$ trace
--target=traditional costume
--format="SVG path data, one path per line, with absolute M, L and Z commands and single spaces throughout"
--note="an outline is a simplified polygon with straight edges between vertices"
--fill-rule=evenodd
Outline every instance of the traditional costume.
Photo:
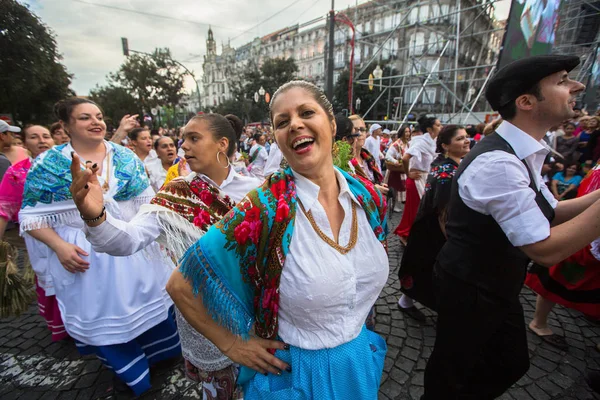
M 519 297 L 525 278 L 529 259 L 519 247 L 537 243 L 548 238 L 557 202 L 541 177 L 542 166 L 549 151 L 544 144 L 508 121 L 503 121 L 494 132 L 478 143 L 462 161 L 455 175 L 448 211 L 447 240 L 437 258 L 434 281 L 438 298 L 437 340 L 425 371 L 425 393 L 422 400 L 468 398 L 490 400 L 500 396 L 529 370 L 529 356 L 523 311 Z M 578 57 L 558 56 L 536 56 L 515 61 L 498 71 L 487 86 L 486 97 L 494 110 L 502 109 L 543 78 L 556 72 L 572 70 L 579 62 Z
M 401 285 L 401 290 L 413 299 L 432 309 L 437 309 L 435 291 L 432 285 L 433 268 L 439 252 L 446 241 L 446 237 L 440 226 L 446 219 L 447 206 L 449 202 L 453 178 L 459 165 L 452 159 L 441 154 L 432 164 L 425 188 L 425 192 L 421 200 L 418 212 L 412 227 L 406 248 L 404 250 L 400 268 L 398 273 Z
M 336 169 L 336 176 L 340 189 L 339 200 L 346 214 L 340 232 L 339 243 L 349 243 L 344 247 L 332 241 L 325 211 L 318 201 L 319 187 L 288 167 L 271 175 L 261 187 L 249 193 L 241 202 L 189 249 L 181 261 L 180 271 L 192 284 L 195 294 L 201 294 L 203 303 L 215 321 L 246 340 L 251 333 L 266 339 L 281 339 L 291 346 L 289 351 L 275 351 L 275 356 L 290 364 L 293 371 L 275 375 L 261 375 L 243 367 L 238 382 L 244 386 L 244 399 L 331 399 L 352 398 L 369 399 L 377 397 L 386 349 L 385 341 L 378 335 L 364 328 L 364 320 L 386 282 L 389 270 L 385 246 L 386 213 L 384 200 L 369 182 L 358 179 Z
M 366 179 L 375 184 L 381 184 L 384 178 L 378 164 L 372 154 L 366 149 L 362 148 L 360 151 L 360 158 L 358 159 L 355 157 L 350 160 L 350 166 L 352 171 L 363 178 Z
M 253 175 L 261 179 L 264 177 L 264 170 L 268 157 L 268 153 L 266 149 L 262 146 L 256 143 L 250 150 L 249 155 L 249 162 L 248 171 Z
M 596 320 L 600 320 L 600 237 L 587 246 L 558 264 L 550 268 L 534 265 L 530 270 L 525 282 L 527 286 L 546 299 L 581 312 Z M 600 164 L 599 162 L 581 183 L 579 190 L 578 197 L 583 196 L 600 188 Z
M 408 238 L 413 223 L 416 217 L 420 202 L 425 190 L 425 186 L 427 181 L 427 174 L 436 155 L 436 143 L 429 133 L 424 134 L 413 138 L 410 142 L 410 146 L 406 152 L 411 155 L 407 172 L 411 170 L 416 170 L 424 172 L 418 180 L 414 180 L 409 177 L 406 180 L 406 202 L 401 221 L 394 233 L 403 238 Z
M 239 201 L 250 191 L 256 188 L 261 183 L 258 179 L 239 175 L 231 167 L 228 176 L 219 187 L 205 175 L 200 175 L 193 172 L 186 176 L 177 178 L 164 185 L 148 205 L 143 205 L 137 215 L 129 222 L 117 220 L 108 213 L 106 221 L 98 226 L 86 228 L 88 240 L 96 252 L 107 252 L 113 255 L 126 256 L 135 253 L 157 240 L 175 260 L 179 259 L 202 235 L 209 227 L 219 220 Z M 186 377 L 201 383 L 205 398 L 237 398 L 235 383 L 239 369 L 209 341 L 200 334 L 177 312 L 177 322 L 185 364 Z
M 163 360 L 177 356 L 181 351 L 170 298 L 165 289 L 166 283 L 175 266 L 169 258 L 163 256 L 157 244 L 150 245 L 130 256 L 116 257 L 96 252 L 85 238 L 83 221 L 72 199 L 69 188 L 72 181 L 70 170 L 73 149 L 68 143 L 50 149 L 35 160 L 27 177 L 20 219 L 22 233 L 47 227 L 53 229 L 65 242 L 75 244 L 89 254 L 86 258 L 91 267 L 84 273 L 70 273 L 63 267 L 56 254 L 47 246 L 29 235 L 25 235 L 28 251 L 41 285 L 45 290 L 54 289 L 66 330 L 75 341 L 81 354 L 94 354 L 138 395 L 150 388 L 149 366 Z M 105 141 L 106 153 L 98 180 L 104 191 L 105 208 L 115 219 L 130 220 L 137 212 L 141 205 L 149 202 L 154 194 L 145 172 L 144 165 L 129 149 Z

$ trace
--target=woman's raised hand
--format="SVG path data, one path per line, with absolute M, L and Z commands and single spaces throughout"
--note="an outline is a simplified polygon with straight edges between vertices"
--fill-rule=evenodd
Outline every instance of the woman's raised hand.
M 102 189 L 97 177 L 98 166 L 95 164 L 88 163 L 83 171 L 81 168 L 80 159 L 77 154 L 73 153 L 71 166 L 72 182 L 70 189 L 74 202 L 83 218 L 88 219 L 92 219 L 98 217 L 102 212 L 104 204 Z
M 222 352 L 229 358 L 237 363 L 248 367 L 265 375 L 269 373 L 280 375 L 282 371 L 291 372 L 291 367 L 286 363 L 282 361 L 270 353 L 267 349 L 289 350 L 289 345 L 279 341 L 268 340 L 256 337 L 251 337 L 247 342 L 236 336 L 236 338 L 230 349 Z

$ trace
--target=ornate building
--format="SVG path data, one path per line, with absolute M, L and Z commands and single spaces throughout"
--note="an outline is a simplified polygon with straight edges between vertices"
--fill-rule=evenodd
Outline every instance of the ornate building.
M 206 44 L 206 55 L 204 56 L 202 85 L 203 87 L 203 103 L 204 107 L 213 107 L 220 104 L 230 97 L 230 90 L 228 82 L 234 70 L 236 57 L 235 50 L 228 45 L 222 45 L 221 55 L 217 55 L 217 49 L 212 30 L 209 28 Z

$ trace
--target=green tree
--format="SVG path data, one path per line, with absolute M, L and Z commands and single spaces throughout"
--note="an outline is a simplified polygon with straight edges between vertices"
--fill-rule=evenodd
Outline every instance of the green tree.
M 98 86 L 90 91 L 90 98 L 101 106 L 105 114 L 106 119 L 112 122 L 117 127 L 122 117 L 127 114 L 140 114 L 141 110 L 140 106 L 136 99 L 130 94 L 128 90 L 122 87 L 110 86 L 101 87 Z
M 74 94 L 69 88 L 72 76 L 61 62 L 62 57 L 58 52 L 55 38 L 53 32 L 34 14 L 25 6 L 14 0 L 0 0 L 0 74 L 0 112 L 12 113 L 14 119 L 23 123 L 40 123 L 47 124 L 56 120 L 53 114 L 53 106 L 57 101 Z
M 109 82 L 114 86 L 120 86 L 127 90 L 137 101 L 139 107 L 147 112 L 153 107 L 160 105 L 173 107 L 178 104 L 184 94 L 183 89 L 185 71 L 174 61 L 168 48 L 158 48 L 151 54 L 142 54 L 136 53 L 129 56 L 116 73 L 109 74 Z
M 243 114 L 243 119 L 249 122 L 268 121 L 268 106 L 264 97 L 260 97 L 258 102 L 254 102 L 254 93 L 258 92 L 261 87 L 272 97 L 274 93 L 280 86 L 289 81 L 295 79 L 298 68 L 293 58 L 285 59 L 281 58 L 268 59 L 259 67 L 255 64 L 250 64 L 237 81 L 232 81 L 231 85 L 232 99 L 218 107 L 213 109 L 216 113 L 222 110 L 237 110 L 236 114 Z
M 356 108 L 356 99 L 360 97 L 361 105 L 359 110 L 354 109 L 354 112 L 361 115 L 365 113 L 377 99 L 381 92 L 378 81 L 375 82 L 374 89 L 370 90 L 367 84 L 357 84 L 356 79 L 353 88 L 353 94 L 354 108 Z M 349 71 L 346 69 L 341 73 L 337 82 L 334 87 L 334 93 L 333 104 L 335 112 L 340 112 L 345 109 L 350 113 L 350 108 L 348 102 Z M 387 112 L 388 93 L 386 92 L 377 102 L 375 106 L 367 115 L 368 119 L 383 119 Z M 375 68 L 377 64 L 372 62 L 358 79 L 363 80 L 367 80 L 369 76 Z M 391 66 L 383 65 L 384 77 L 392 74 Z M 399 89 L 392 89 L 391 96 L 392 102 L 394 97 L 399 96 Z M 393 106 L 390 106 L 390 113 L 393 114 Z M 389 114 L 388 119 L 393 116 Z

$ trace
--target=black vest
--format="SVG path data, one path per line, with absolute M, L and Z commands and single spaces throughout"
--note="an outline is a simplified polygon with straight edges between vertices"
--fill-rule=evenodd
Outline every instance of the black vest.
M 515 155 L 514 151 L 507 141 L 494 132 L 476 145 L 460 164 L 453 181 L 446 228 L 448 239 L 437 258 L 438 265 L 450 274 L 503 297 L 513 299 L 519 294 L 525 279 L 529 259 L 522 251 L 511 244 L 499 225 L 491 216 L 482 214 L 467 207 L 459 195 L 458 180 L 464 171 L 476 157 L 487 152 L 499 150 Z M 534 176 L 524 160 L 522 160 L 528 170 L 531 183 L 530 187 L 536 194 L 536 203 L 549 222 L 554 218 L 554 210 L 541 192 L 536 187 Z

